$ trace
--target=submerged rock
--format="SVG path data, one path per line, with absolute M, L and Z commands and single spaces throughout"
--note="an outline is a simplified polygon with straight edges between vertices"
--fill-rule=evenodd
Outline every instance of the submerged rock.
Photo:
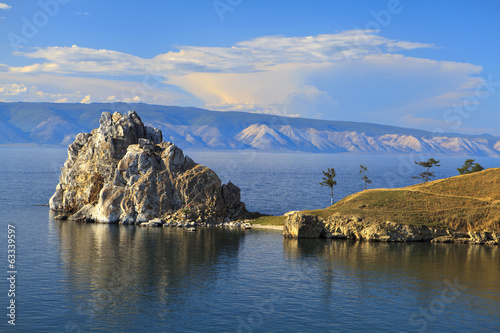
M 90 133 L 79 133 L 68 149 L 68 157 L 61 171 L 60 182 L 49 202 L 50 210 L 74 213 L 68 218 L 74 220 L 90 220 L 103 223 L 118 223 L 131 224 L 149 221 L 153 219 L 171 215 L 181 215 L 214 222 L 237 218 L 246 212 L 244 204 L 240 200 L 240 189 L 231 183 L 224 185 L 214 171 L 196 163 L 190 158 L 184 155 L 182 150 L 169 142 L 163 142 L 161 131 L 144 125 L 137 114 L 132 111 L 125 115 L 116 113 L 103 112 L 100 121 L 100 127 Z

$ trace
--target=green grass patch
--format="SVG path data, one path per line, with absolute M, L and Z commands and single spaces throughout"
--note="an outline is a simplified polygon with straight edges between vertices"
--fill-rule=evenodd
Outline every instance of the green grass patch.
M 279 226 L 283 226 L 286 218 L 286 216 L 274 216 L 264 215 L 266 216 L 262 216 L 252 219 L 251 223 L 254 224 L 268 225 Z

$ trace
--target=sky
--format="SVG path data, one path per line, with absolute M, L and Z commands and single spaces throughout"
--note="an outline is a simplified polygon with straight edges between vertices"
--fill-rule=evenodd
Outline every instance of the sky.
M 76 103 L 110 102 L 143 103 L 166 105 L 192 106 L 221 111 L 241 111 L 320 119 L 367 122 L 422 129 L 439 133 L 444 132 L 500 135 L 500 0 L 469 1 L 393 0 L 378 1 L 260 0 L 109 1 L 95 0 L 0 0 L 0 101 Z

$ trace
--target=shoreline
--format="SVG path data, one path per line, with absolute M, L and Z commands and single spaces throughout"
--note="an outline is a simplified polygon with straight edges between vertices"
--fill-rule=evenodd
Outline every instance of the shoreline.
M 272 230 L 283 231 L 283 226 L 271 225 L 256 224 L 252 224 L 252 228 L 255 229 L 263 229 Z

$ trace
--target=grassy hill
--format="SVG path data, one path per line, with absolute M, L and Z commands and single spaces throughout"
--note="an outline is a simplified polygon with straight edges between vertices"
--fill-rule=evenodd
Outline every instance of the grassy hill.
M 500 168 L 494 168 L 475 173 L 448 178 L 397 189 L 372 189 L 353 194 L 343 199 L 332 206 L 322 210 L 304 211 L 304 212 L 325 218 L 334 214 L 338 214 L 348 216 L 353 215 L 363 217 L 368 220 L 381 222 L 390 221 L 403 224 L 416 225 L 424 225 L 444 227 L 462 231 L 479 230 L 500 230 Z
M 301 213 L 315 215 L 324 218 L 337 214 L 345 216 L 358 216 L 374 222 L 383 222 L 390 221 L 402 224 L 413 225 L 424 225 L 449 228 L 459 231 L 500 231 L 500 168 L 494 168 L 475 173 L 452 177 L 402 188 L 388 189 L 370 189 L 350 195 L 326 209 L 301 211 Z M 264 216 L 256 219 L 252 222 L 267 225 L 283 225 L 286 217 L 282 216 Z

